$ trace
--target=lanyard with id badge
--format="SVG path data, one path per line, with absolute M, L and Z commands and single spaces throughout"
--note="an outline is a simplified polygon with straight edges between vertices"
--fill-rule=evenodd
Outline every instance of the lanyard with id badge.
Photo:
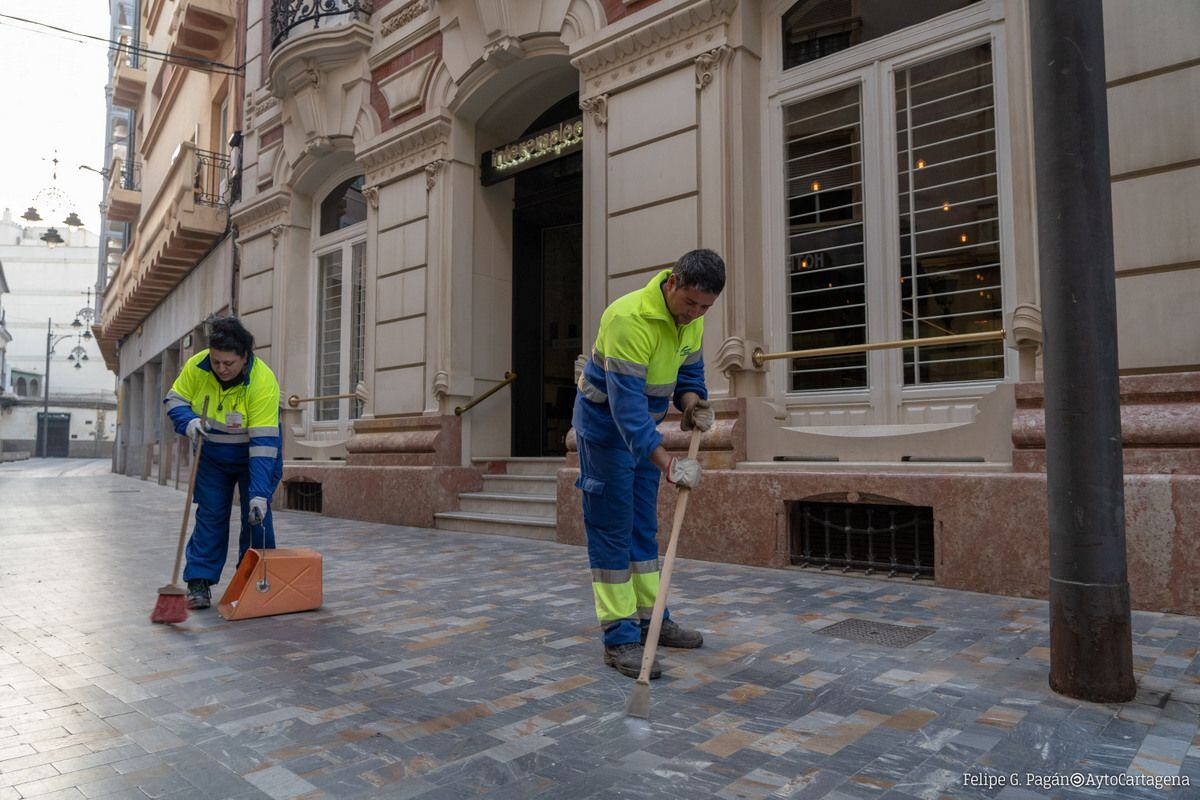
M 241 390 L 230 399 L 226 399 L 225 395 L 220 395 L 217 408 L 222 411 L 225 402 L 230 402 L 230 410 L 225 413 L 225 424 L 227 428 L 240 428 L 244 426 L 245 418 L 243 413 L 237 410 L 238 401 L 239 395 L 244 401 L 245 393 L 244 386 L 238 388 Z

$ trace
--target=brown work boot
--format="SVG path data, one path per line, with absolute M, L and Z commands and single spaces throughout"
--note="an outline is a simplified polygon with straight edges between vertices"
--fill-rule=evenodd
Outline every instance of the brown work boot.
M 671 619 L 665 619 L 662 624 L 658 642 L 659 646 L 684 649 L 693 649 L 701 647 L 703 643 L 702 635 L 698 631 L 684 628 L 680 626 Z M 643 645 L 648 635 L 648 626 L 641 629 L 641 638 Z
M 615 668 L 622 674 L 634 678 L 639 677 L 645 648 L 641 644 L 633 643 L 623 643 L 625 644 L 605 645 L 604 659 L 606 664 Z M 653 661 L 649 674 L 649 679 L 658 679 L 661 675 L 661 666 L 657 659 Z

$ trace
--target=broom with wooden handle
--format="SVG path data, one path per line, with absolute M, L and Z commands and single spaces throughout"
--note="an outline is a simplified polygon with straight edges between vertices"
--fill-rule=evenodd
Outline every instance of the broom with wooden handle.
M 158 589 L 158 596 L 155 607 L 150 618 L 152 622 L 165 624 L 184 622 L 188 616 L 186 601 L 186 589 L 179 584 L 183 556 L 197 473 L 205 437 L 201 435 L 198 439 L 196 450 L 190 473 L 183 518 L 180 530 L 172 578 L 170 583 Z M 202 430 L 206 424 L 209 400 L 206 396 L 200 418 Z
M 677 489 L 677 498 L 672 528 L 660 575 L 660 580 L 645 645 L 641 669 L 633 691 L 628 699 L 625 712 L 626 716 L 649 719 L 650 695 L 649 675 L 655 657 L 669 589 L 679 534 L 686 511 L 690 490 L 684 486 Z M 687 458 L 694 460 L 698 454 L 701 431 L 693 426 Z

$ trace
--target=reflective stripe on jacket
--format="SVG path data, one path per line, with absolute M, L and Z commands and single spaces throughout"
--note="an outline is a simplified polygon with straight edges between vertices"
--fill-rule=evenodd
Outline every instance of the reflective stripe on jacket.
M 573 423 L 577 435 L 608 446 L 625 445 L 638 459 L 647 457 L 662 441 L 655 425 L 664 418 L 672 399 L 678 409 L 680 395 L 692 391 L 707 400 L 702 353 L 703 317 L 682 326 L 677 325 L 668 310 L 661 286 L 670 274 L 670 269 L 657 273 L 645 287 L 616 299 L 603 313 L 594 349 L 580 376 Z
M 188 359 L 163 401 L 177 434 L 185 434 L 188 423 L 200 415 L 205 399 L 209 398 L 208 415 L 209 433 L 205 443 L 204 455 L 230 462 L 249 459 L 251 497 L 270 497 L 275 486 L 274 472 L 281 445 L 279 421 L 279 387 L 275 376 L 267 364 L 250 354 L 242 381 L 224 390 L 212 369 L 207 348 Z

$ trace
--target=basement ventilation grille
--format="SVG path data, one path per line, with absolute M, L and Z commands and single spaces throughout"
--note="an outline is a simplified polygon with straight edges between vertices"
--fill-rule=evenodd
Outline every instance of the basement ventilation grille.
M 293 510 L 322 513 L 322 485 L 317 482 L 295 480 L 286 482 L 286 505 L 288 510 Z
M 907 573 L 914 579 L 935 577 L 934 524 L 932 508 L 926 507 L 861 503 L 812 502 L 791 502 L 789 513 L 790 541 L 790 563 L 795 566 L 818 567 L 824 570 L 839 566 L 844 573 L 859 569 L 869 576 L 879 571 L 890 577 Z
M 895 648 L 906 647 L 936 632 L 935 628 L 923 626 L 907 626 L 881 622 L 859 618 L 851 618 L 814 631 L 814 633 L 857 642 Z

